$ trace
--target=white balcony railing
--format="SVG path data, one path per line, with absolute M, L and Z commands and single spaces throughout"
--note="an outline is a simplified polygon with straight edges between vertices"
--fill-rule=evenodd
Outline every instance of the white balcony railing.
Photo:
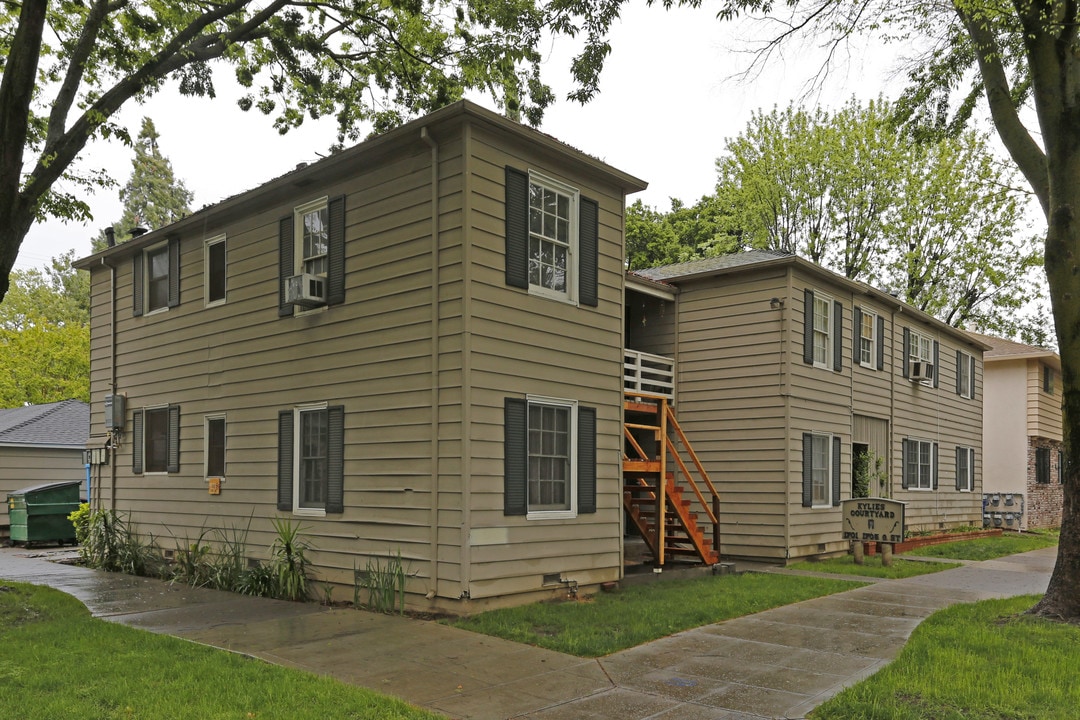
M 674 400 L 674 360 L 663 356 L 624 348 L 624 392 L 660 395 Z

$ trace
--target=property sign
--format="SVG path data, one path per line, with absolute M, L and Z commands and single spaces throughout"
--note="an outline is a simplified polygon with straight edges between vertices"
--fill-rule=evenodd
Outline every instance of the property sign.
M 904 539 L 905 516 L 904 511 L 906 503 L 884 498 L 860 498 L 845 500 L 841 504 L 843 519 L 843 538 L 862 542 L 901 543 Z

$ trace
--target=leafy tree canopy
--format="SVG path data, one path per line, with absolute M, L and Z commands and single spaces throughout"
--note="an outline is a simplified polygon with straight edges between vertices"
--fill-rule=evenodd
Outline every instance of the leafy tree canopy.
M 613 17 L 595 14 L 576 0 L 544 6 L 534 0 L 411 0 L 407 2 L 378 2 L 371 0 L 218 0 L 208 1 L 170 0 L 27 0 L 0 4 L 0 266 L 0 300 L 8 290 L 8 275 L 31 224 L 47 217 L 89 220 L 89 207 L 75 193 L 112 183 L 104 171 L 78 168 L 76 161 L 90 140 L 116 138 L 130 143 L 129 131 L 115 121 L 116 113 L 125 103 L 145 100 L 173 79 L 183 95 L 215 97 L 215 67 L 230 67 L 243 92 L 239 107 L 267 114 L 281 133 L 298 126 L 307 118 L 336 117 L 339 144 L 356 140 L 369 122 L 377 132 L 457 100 L 469 89 L 490 93 L 508 113 L 536 124 L 553 95 L 539 78 L 540 41 L 549 31 L 595 38 Z M 591 67 L 602 61 L 604 54 L 592 50 L 573 67 L 581 78 L 593 77 Z

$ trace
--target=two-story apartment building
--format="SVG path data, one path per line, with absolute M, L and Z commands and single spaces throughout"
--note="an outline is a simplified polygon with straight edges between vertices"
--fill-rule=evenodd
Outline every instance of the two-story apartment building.
M 249 527 L 249 555 L 264 558 L 273 538 L 271 517 L 290 517 L 301 522 L 317 580 L 352 585 L 356 567 L 401 552 L 412 606 L 464 610 L 463 600 L 540 596 L 575 582 L 584 588 L 621 577 L 622 568 L 621 454 L 624 199 L 646 184 L 562 143 L 465 101 L 458 103 L 77 263 L 92 274 L 92 443 L 113 447 L 94 501 L 119 510 L 166 547 L 214 528 Z
M 990 336 L 976 335 L 978 339 L 991 347 L 985 354 L 984 409 L 984 441 L 986 469 L 984 475 L 985 513 L 984 524 L 1013 530 L 1060 526 L 1063 499 L 1062 480 L 1066 460 L 1062 440 L 1061 362 L 1059 356 L 1051 350 Z
M 674 369 L 674 400 L 681 425 L 720 492 L 721 549 L 724 556 L 784 560 L 844 551 L 839 502 L 854 495 L 886 496 L 905 502 L 908 531 L 981 524 L 982 456 L 982 342 L 866 284 L 849 280 L 798 257 L 756 250 L 631 273 L 627 285 L 627 348 L 669 358 Z

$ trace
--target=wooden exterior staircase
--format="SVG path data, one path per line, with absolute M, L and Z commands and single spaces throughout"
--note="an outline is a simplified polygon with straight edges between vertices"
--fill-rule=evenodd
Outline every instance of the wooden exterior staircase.
M 654 378 L 647 383 L 634 382 L 630 351 L 628 351 L 624 396 L 624 449 L 623 461 L 624 507 L 628 518 L 643 538 L 658 569 L 673 561 L 692 561 L 711 565 L 719 562 L 719 494 L 679 425 L 671 405 L 669 393 Z

